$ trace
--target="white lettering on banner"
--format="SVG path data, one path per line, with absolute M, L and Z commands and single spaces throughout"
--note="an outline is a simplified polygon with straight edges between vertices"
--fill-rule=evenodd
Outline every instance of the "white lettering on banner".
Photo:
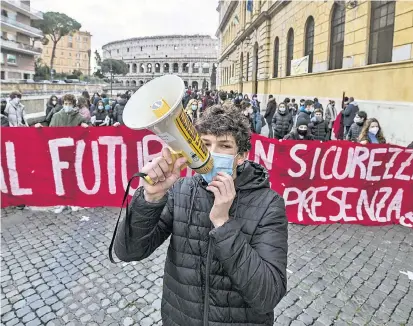
M 341 147 L 338 147 L 336 151 L 335 159 L 334 160 L 332 170 L 333 177 L 338 180 L 342 180 L 348 177 L 349 171 L 349 166 L 351 165 L 352 157 L 353 159 L 354 150 L 353 148 L 349 148 L 347 155 L 347 161 L 346 163 L 344 172 L 340 175 L 338 171 L 338 167 L 340 162 L 341 157 L 342 149 Z
M 413 228 L 413 216 L 413 212 L 408 212 L 405 216 L 401 216 L 399 221 L 401 225 L 408 227 Z M 407 223 L 406 220 L 409 219 L 412 223 Z
M 32 195 L 32 193 L 33 193 L 31 188 L 20 188 L 19 179 L 17 170 L 16 165 L 16 160 L 14 143 L 10 142 L 6 142 L 5 144 L 6 150 L 6 157 L 9 174 L 10 184 L 10 189 L 12 194 L 16 196 L 28 195 Z
M 403 175 L 404 169 L 409 166 L 412 162 L 413 158 L 413 149 L 409 149 L 405 151 L 411 154 L 410 155 L 408 159 L 400 165 L 400 167 L 398 171 L 396 172 L 395 179 L 403 180 L 407 181 L 410 179 L 412 179 L 413 181 L 413 174 L 411 177 L 406 175 Z
M 48 144 L 52 162 L 52 167 L 54 179 L 55 183 L 56 195 L 61 196 L 65 195 L 65 192 L 62 177 L 62 169 L 69 169 L 69 162 L 65 161 L 60 161 L 59 148 L 64 147 L 74 146 L 74 142 L 73 138 L 67 137 L 69 138 L 61 138 L 53 139 L 49 140 Z
M 351 205 L 346 202 L 357 202 L 354 200 L 348 200 L 347 197 L 350 193 L 359 193 L 358 189 L 354 188 L 335 187 L 330 189 L 326 186 L 316 188 L 310 187 L 303 191 L 295 187 L 285 188 L 283 196 L 285 202 L 285 206 L 297 205 L 297 218 L 300 222 L 304 221 L 303 213 L 306 212 L 309 218 L 316 222 L 325 222 L 326 218 L 318 215 L 316 211 L 318 206 L 321 206 L 321 202 L 317 201 L 317 193 L 327 191 L 327 198 L 338 205 L 339 210 L 339 214 L 335 216 L 329 215 L 328 220 L 332 222 L 337 222 L 341 220 L 347 222 L 351 222 L 364 219 L 363 214 L 363 206 L 367 216 L 371 221 L 375 221 L 383 223 L 391 221 L 393 212 L 395 214 L 395 218 L 400 220 L 404 218 L 401 214 L 401 206 L 403 199 L 403 189 L 399 188 L 394 195 L 391 187 L 383 187 L 375 191 L 370 200 L 365 189 L 361 190 L 358 196 L 356 211 L 357 218 L 348 215 L 347 210 L 353 209 Z M 386 216 L 382 216 L 382 211 L 386 207 Z M 383 194 L 379 200 L 378 194 Z M 339 191 L 340 195 L 333 195 Z M 323 202 L 324 206 L 328 203 Z
M 316 162 L 317 162 L 321 152 L 321 148 L 316 148 L 315 153 L 313 158 L 313 162 L 310 175 L 310 180 L 314 178 L 315 174 Z
M 390 179 L 394 178 L 393 174 L 389 174 L 389 170 L 394 166 L 394 163 L 397 157 L 403 150 L 399 148 L 389 148 L 389 153 L 393 153 L 392 157 L 390 159 L 385 165 L 386 168 L 384 173 L 383 176 L 383 180 Z
M 343 220 L 347 222 L 355 221 L 358 219 L 355 217 L 347 216 L 346 210 L 352 208 L 351 204 L 346 204 L 347 199 L 347 195 L 349 192 L 354 193 L 358 191 L 358 189 L 356 188 L 334 187 L 330 189 L 329 190 L 326 197 L 332 201 L 337 203 L 340 209 L 339 214 L 335 216 L 330 216 L 330 220 L 333 221 L 338 221 Z M 334 197 L 332 193 L 339 192 L 341 191 L 341 198 L 339 198 L 335 196 Z
M 320 177 L 325 180 L 332 179 L 333 175 L 331 174 L 326 175 L 325 172 L 325 164 L 329 153 L 336 150 L 336 146 L 331 146 L 325 153 L 322 159 L 320 169 Z
M 76 149 L 75 168 L 77 183 L 80 190 L 84 193 L 88 195 L 93 195 L 99 192 L 101 181 L 101 170 L 99 156 L 99 150 L 97 141 L 92 141 L 91 144 L 92 152 L 92 156 L 94 171 L 95 182 L 91 190 L 86 187 L 83 175 L 82 166 L 85 147 L 85 143 L 83 140 L 79 140 L 76 145 Z
M 297 178 L 301 177 L 305 174 L 306 170 L 306 162 L 295 154 L 299 150 L 307 150 L 307 145 L 305 144 L 297 144 L 292 147 L 290 151 L 290 156 L 295 162 L 299 164 L 300 168 L 299 172 L 294 172 L 293 170 L 289 168 L 288 170 L 288 174 L 292 177 L 296 177 Z
M 129 180 L 128 179 L 127 160 L 127 148 L 126 144 L 122 144 L 121 147 L 121 170 L 122 182 L 124 191 L 126 191 L 127 185 Z M 136 190 L 131 187 L 133 186 L 130 186 L 128 194 L 132 196 Z M 138 148 L 138 154 L 137 156 L 138 164 L 139 166 L 139 161 L 142 159 L 139 156 L 140 153 Z M 138 144 L 140 143 L 139 141 Z M 138 168 L 140 171 L 139 167 Z
M 109 193 L 112 194 L 116 194 L 116 169 L 115 156 L 116 146 L 123 144 L 123 136 L 102 136 L 98 138 L 99 144 L 103 145 L 107 145 L 107 171 L 108 175 Z
M 382 176 L 376 176 L 372 175 L 373 171 L 373 168 L 376 167 L 381 166 L 383 162 L 381 161 L 375 161 L 375 157 L 376 153 L 381 154 L 383 154 L 387 152 L 387 148 L 375 148 L 370 151 L 370 155 L 369 159 L 367 172 L 366 176 L 366 180 L 371 181 L 379 181 L 381 177 Z
M 160 156 L 161 152 L 157 152 L 152 154 L 149 154 L 149 147 L 148 143 L 151 141 L 155 141 L 161 143 L 162 147 L 163 148 L 168 146 L 157 136 L 152 134 L 143 137 L 142 141 L 143 147 L 143 152 L 144 164 L 142 165 L 145 165 L 150 161 Z
M 268 153 L 266 156 L 265 150 L 263 146 L 261 141 L 257 140 L 255 143 L 255 151 L 254 160 L 256 163 L 260 163 L 260 159 L 264 162 L 265 168 L 268 170 L 272 170 L 274 151 L 274 144 L 270 144 L 268 148 Z
M 354 178 L 355 176 L 356 167 L 358 166 L 360 170 L 360 179 L 365 179 L 366 175 L 366 167 L 364 163 L 363 162 L 367 160 L 369 157 L 369 151 L 367 147 L 361 146 L 357 146 L 354 151 L 353 159 L 349 168 L 349 178 Z
M 1 175 L 0 173 L 1 183 L 1 192 L 6 193 L 8 193 L 8 189 L 5 181 L 4 172 L 2 167 L 0 164 L 0 171 Z

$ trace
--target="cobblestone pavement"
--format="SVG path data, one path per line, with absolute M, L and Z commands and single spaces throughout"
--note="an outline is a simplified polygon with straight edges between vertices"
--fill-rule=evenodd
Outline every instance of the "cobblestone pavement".
M 77 212 L 65 211 L 59 215 L 49 212 L 6 210 L 2 210 L 1 279 L 1 325 L 161 325 L 160 311 L 163 267 L 167 244 L 162 245 L 150 258 L 142 262 L 111 264 L 107 257 L 107 249 L 117 216 L 118 209 L 99 208 L 82 210 Z M 413 272 L 413 230 L 401 226 L 379 227 L 366 227 L 345 225 L 315 226 L 290 225 L 288 280 L 288 293 L 275 310 L 276 318 L 275 325 L 413 325 L 413 280 L 409 280 L 409 271 Z

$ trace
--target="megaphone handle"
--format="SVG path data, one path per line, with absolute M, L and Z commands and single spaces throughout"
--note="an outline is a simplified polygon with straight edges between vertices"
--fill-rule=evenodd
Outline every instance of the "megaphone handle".
M 170 170 L 172 171 L 175 163 L 178 158 L 186 156 L 182 151 L 178 152 L 174 151 L 171 149 L 170 148 L 171 153 L 172 163 L 170 164 L 169 165 Z M 151 185 L 155 185 L 155 183 L 148 175 L 144 173 L 140 173 L 144 180 Z M 181 170 L 182 170 L 187 167 L 187 163 L 183 165 L 182 164 Z

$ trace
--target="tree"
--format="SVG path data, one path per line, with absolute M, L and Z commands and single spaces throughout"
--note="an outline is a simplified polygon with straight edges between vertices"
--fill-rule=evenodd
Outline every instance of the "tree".
M 37 80 L 46 80 L 50 78 L 50 71 L 49 67 L 45 64 L 43 62 L 41 58 L 40 57 L 36 59 L 35 64 L 35 72 L 34 79 Z
M 94 53 L 95 55 L 95 63 L 98 68 L 93 74 L 94 76 L 99 78 L 102 79 L 104 78 L 104 74 L 102 73 L 101 68 L 102 60 L 100 55 L 98 51 L 96 49 Z
M 115 75 L 125 75 L 127 74 L 129 70 L 127 65 L 124 61 L 120 60 L 110 59 L 104 59 L 101 64 L 101 68 L 103 73 L 107 73 L 110 72 L 111 67 L 112 69 L 112 73 Z
M 54 61 L 56 48 L 57 44 L 61 39 L 62 37 L 73 33 L 77 31 L 81 28 L 81 24 L 72 18 L 63 13 L 55 12 L 46 12 L 43 16 L 43 20 L 37 20 L 33 21 L 34 26 L 42 31 L 44 35 L 49 37 L 53 43 L 50 65 L 50 69 L 52 70 Z

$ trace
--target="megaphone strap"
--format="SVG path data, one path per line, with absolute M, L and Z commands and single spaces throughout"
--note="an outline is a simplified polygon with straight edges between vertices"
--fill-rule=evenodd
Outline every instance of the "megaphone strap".
M 129 203 L 128 198 L 130 186 L 132 181 L 137 177 L 139 177 L 143 178 L 147 177 L 147 174 L 139 172 L 134 174 L 128 182 L 124 195 L 122 203 L 121 208 L 116 224 L 114 231 L 109 248 L 109 258 L 111 262 L 115 264 L 116 263 L 114 259 L 113 260 L 113 256 L 112 252 L 116 235 L 118 228 L 120 219 L 122 215 L 122 211 L 125 203 L 126 201 L 126 207 L 125 228 L 125 239 L 128 239 L 129 233 L 129 228 L 130 220 L 128 207 Z M 125 244 L 126 246 L 126 252 L 128 252 L 128 242 L 127 240 Z

